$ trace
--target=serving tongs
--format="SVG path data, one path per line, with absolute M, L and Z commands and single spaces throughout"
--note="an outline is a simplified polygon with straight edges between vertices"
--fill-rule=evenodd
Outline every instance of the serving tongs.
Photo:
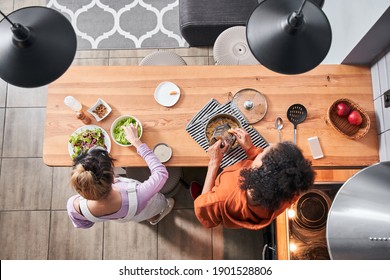
M 222 148 L 226 146 L 228 146 L 228 147 L 225 153 L 226 154 L 230 151 L 236 140 L 236 138 L 233 134 L 229 133 L 229 129 L 231 129 L 231 127 L 229 124 L 225 123 L 225 124 L 220 125 L 215 128 L 211 138 L 210 139 L 209 143 L 210 147 L 212 145 L 219 140 L 222 140 L 220 147 Z

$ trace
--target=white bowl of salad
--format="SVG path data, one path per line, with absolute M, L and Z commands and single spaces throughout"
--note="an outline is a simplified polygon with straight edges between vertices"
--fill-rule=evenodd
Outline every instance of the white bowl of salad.
M 128 147 L 133 145 L 128 141 L 127 140 L 125 136 L 125 133 L 122 127 L 127 126 L 131 125 L 129 124 L 138 125 L 138 134 L 139 138 L 141 138 L 143 131 L 141 123 L 138 119 L 133 116 L 129 115 L 124 115 L 119 117 L 112 123 L 110 131 L 113 141 L 120 146 Z

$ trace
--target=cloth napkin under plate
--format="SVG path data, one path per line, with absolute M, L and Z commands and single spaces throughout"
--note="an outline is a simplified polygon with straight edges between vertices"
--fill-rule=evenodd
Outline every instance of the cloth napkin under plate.
M 250 134 L 252 141 L 255 146 L 265 148 L 270 144 L 250 125 L 247 122 L 245 118 L 238 109 L 231 105 L 231 101 L 228 102 L 222 105 L 214 99 L 211 99 L 189 122 L 186 127 L 186 130 L 190 135 L 206 152 L 209 146 L 205 133 L 205 128 L 209 119 L 218 114 L 229 114 L 235 116 L 239 121 L 242 127 Z M 239 145 L 234 148 L 226 155 L 225 154 L 221 164 L 221 168 L 224 168 L 244 159 L 247 158 L 244 150 Z

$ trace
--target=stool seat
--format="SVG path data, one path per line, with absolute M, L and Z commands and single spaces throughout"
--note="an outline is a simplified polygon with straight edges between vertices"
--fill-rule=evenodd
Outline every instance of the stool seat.
M 181 34 L 190 46 L 212 46 L 219 35 L 228 28 L 235 26 L 245 26 L 251 13 L 258 4 L 258 0 L 179 0 L 179 21 Z
M 260 64 L 252 54 L 247 42 L 246 35 L 246 27 L 242 26 L 236 26 L 227 29 L 220 34 L 216 40 L 214 45 L 213 52 L 214 59 L 217 65 L 253 65 Z
M 187 64 L 183 58 L 177 54 L 173 52 L 169 51 L 158 51 L 150 54 L 144 57 L 139 64 L 141 66 L 172 65 L 187 65 Z
M 167 167 L 168 173 L 168 178 L 162 189 L 160 191 L 166 198 L 172 197 L 177 194 L 181 186 L 180 181 L 182 177 L 183 172 L 181 167 Z M 126 168 L 126 177 L 142 182 L 146 181 L 151 175 L 150 171 L 148 167 L 132 167 L 130 168 Z
M 259 3 L 263 2 L 263 0 L 179 0 L 179 22 L 181 34 L 188 44 L 193 47 L 198 46 L 212 46 L 219 35 L 225 30 L 234 26 L 246 26 L 248 20 L 252 12 Z M 320 7 L 324 5 L 324 0 L 310 0 Z

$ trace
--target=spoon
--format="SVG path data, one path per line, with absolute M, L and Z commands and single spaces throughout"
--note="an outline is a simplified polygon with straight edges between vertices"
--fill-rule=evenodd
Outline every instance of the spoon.
M 277 117 L 275 121 L 275 127 L 277 128 L 278 132 L 278 142 L 281 142 L 281 134 L 280 132 L 283 127 L 283 119 L 281 117 Z

